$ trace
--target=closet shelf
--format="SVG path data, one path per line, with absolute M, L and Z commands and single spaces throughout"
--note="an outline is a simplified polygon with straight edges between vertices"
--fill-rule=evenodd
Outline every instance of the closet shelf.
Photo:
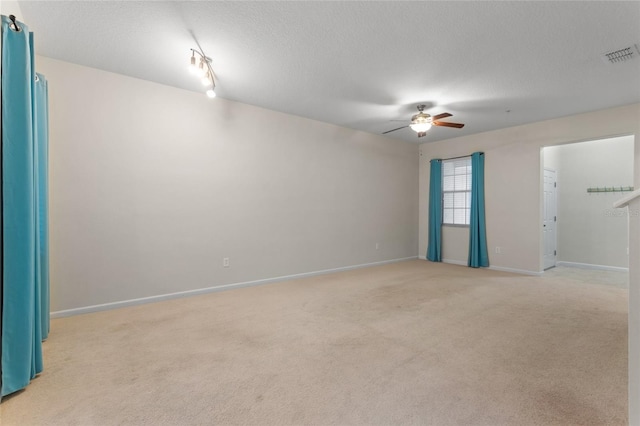
M 613 192 L 621 192 L 634 191 L 634 187 L 632 186 L 617 186 L 613 187 L 591 187 L 587 188 L 587 193 L 592 193 Z

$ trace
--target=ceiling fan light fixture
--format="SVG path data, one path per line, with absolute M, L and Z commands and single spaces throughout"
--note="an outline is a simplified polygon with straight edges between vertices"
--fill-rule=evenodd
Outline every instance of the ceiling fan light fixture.
M 428 131 L 431 127 L 432 125 L 429 123 L 415 123 L 417 124 L 412 124 L 410 125 L 411 129 L 418 133 L 420 133 Z
M 453 115 L 446 112 L 438 114 L 434 116 L 423 112 L 426 106 L 427 105 L 417 105 L 418 113 L 412 116 L 410 121 L 407 125 L 383 132 L 383 135 L 409 127 L 416 132 L 418 137 L 424 137 L 429 129 L 433 126 L 440 126 L 444 127 L 457 128 L 459 129 L 464 127 L 464 123 L 456 123 L 439 121 L 443 118 L 451 117 Z
M 410 125 L 411 129 L 418 133 L 423 133 L 429 130 L 432 126 L 432 124 L 425 119 L 424 118 L 420 118 L 416 120 L 411 124 Z
M 418 114 L 415 114 L 411 119 L 410 128 L 418 133 L 423 133 L 427 131 L 431 128 L 432 124 L 432 119 L 430 115 L 423 112 L 425 105 L 418 105 Z

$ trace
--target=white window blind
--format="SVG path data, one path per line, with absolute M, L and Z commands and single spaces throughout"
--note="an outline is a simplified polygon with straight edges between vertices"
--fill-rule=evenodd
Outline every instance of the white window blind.
M 465 157 L 449 160 L 444 160 L 442 165 L 443 201 L 443 223 L 451 225 L 469 225 L 470 219 L 471 193 L 471 157 Z

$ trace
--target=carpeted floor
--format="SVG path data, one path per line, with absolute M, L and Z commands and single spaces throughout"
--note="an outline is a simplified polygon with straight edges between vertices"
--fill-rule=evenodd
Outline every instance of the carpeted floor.
M 557 266 L 544 271 L 544 279 L 550 279 L 565 278 L 570 280 L 583 282 L 591 284 L 608 285 L 628 289 L 629 281 L 629 276 L 628 272 L 624 272 L 601 270 L 561 266 Z
M 622 425 L 627 423 L 627 290 L 615 285 L 593 284 L 567 275 L 548 273 L 543 277 L 530 277 L 418 260 L 54 320 L 51 335 L 45 346 L 45 371 L 25 390 L 5 399 L 0 405 L 2 425 L 186 425 L 235 424 L 277 425 L 304 424 L 552 425 Z

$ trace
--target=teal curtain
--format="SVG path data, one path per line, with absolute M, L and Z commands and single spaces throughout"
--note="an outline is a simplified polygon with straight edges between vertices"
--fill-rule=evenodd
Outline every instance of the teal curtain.
M 439 159 L 432 159 L 430 165 L 429 209 L 428 230 L 428 242 L 427 259 L 436 262 L 442 262 L 442 216 L 443 212 L 442 203 L 442 161 Z
M 19 31 L 12 29 L 10 20 L 2 15 L 2 86 L 1 103 L 2 125 L 1 133 L 2 223 L 1 229 L 2 245 L 2 273 L 0 397 L 17 391 L 27 386 L 31 379 L 43 370 L 42 340 L 49 332 L 49 282 L 47 222 L 47 148 L 48 140 L 47 83 L 42 75 L 35 75 L 34 63 L 33 35 L 23 23 L 18 23 Z
M 468 266 L 473 267 L 485 267 L 489 266 L 489 262 L 486 237 L 485 212 L 484 177 L 484 153 L 477 152 L 472 154 L 471 159 L 472 172 L 471 195 L 470 224 L 469 232 L 470 234 L 469 247 Z

